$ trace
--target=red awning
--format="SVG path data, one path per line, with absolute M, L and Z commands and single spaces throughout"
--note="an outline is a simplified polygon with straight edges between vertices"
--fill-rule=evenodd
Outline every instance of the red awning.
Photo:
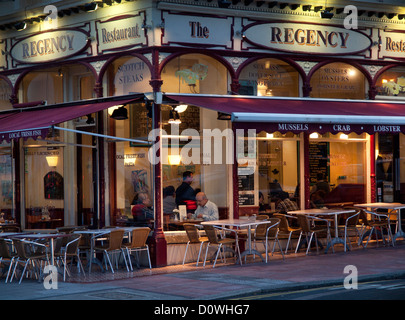
M 21 109 L 17 111 L 12 111 L 8 113 L 0 114 L 0 142 L 3 140 L 10 141 L 11 139 L 26 138 L 31 138 L 35 139 L 40 136 L 44 139 L 48 132 L 49 128 L 54 125 L 100 111 L 116 105 L 122 105 L 130 103 L 143 98 L 143 94 L 138 96 L 121 100 L 105 98 L 106 99 L 95 99 L 88 103 L 76 104 L 73 103 L 33 108 L 27 110 Z
M 290 131 L 295 133 L 304 132 L 330 132 L 334 133 L 343 132 L 355 132 L 359 133 L 366 132 L 372 134 L 377 132 L 386 133 L 405 132 L 405 102 L 361 100 L 345 100 L 329 99 L 265 97 L 243 96 L 198 95 L 184 94 L 166 94 L 167 98 L 186 104 L 194 105 L 214 110 L 231 115 L 236 128 L 264 130 L 270 132 L 275 131 L 286 132 Z

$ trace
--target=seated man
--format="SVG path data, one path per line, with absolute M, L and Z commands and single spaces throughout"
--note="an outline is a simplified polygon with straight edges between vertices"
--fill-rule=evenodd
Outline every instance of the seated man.
M 279 196 L 280 200 L 277 204 L 276 211 L 281 213 L 285 214 L 289 211 L 299 210 L 297 203 L 289 199 L 289 195 L 288 193 L 283 191 L 284 192 L 280 192 Z
M 199 192 L 196 196 L 196 201 L 198 206 L 194 214 L 189 214 L 188 217 L 191 218 L 196 218 L 201 219 L 201 218 L 205 221 L 219 220 L 219 216 L 218 209 L 217 205 L 209 200 L 208 199 L 204 192 Z

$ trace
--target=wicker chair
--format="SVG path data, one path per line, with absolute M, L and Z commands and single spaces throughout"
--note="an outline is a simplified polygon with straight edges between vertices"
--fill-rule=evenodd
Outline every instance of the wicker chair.
M 16 259 L 16 254 L 11 252 L 9 246 L 8 241 L 5 239 L 0 239 L 0 264 L 4 264 L 9 263 L 9 266 L 6 278 L 5 283 L 7 283 L 9 278 L 11 269 L 14 262 L 15 257 Z
M 185 223 L 183 226 L 187 234 L 189 240 L 187 244 L 183 260 L 183 265 L 184 265 L 189 246 L 191 244 L 200 244 L 200 247 L 196 264 L 196 266 L 198 266 L 202 249 L 204 243 L 208 243 L 208 238 L 206 237 L 200 237 L 198 228 L 195 224 Z
M 83 270 L 82 271 L 84 275 L 85 273 L 80 257 L 79 252 L 79 247 L 81 236 L 80 234 L 72 234 L 72 235 L 66 238 L 62 238 L 62 239 L 66 239 L 66 244 L 61 246 L 61 250 L 55 254 L 56 258 L 60 259 L 62 262 L 64 266 L 64 270 L 63 279 L 65 282 L 66 278 L 66 274 L 67 272 L 70 276 L 70 273 L 67 267 L 67 260 L 69 257 L 73 263 L 73 258 L 77 258 L 79 269 Z
M 110 232 L 106 234 L 107 240 L 105 245 L 95 246 L 94 248 L 95 252 L 100 251 L 104 253 L 105 264 L 107 269 L 107 260 L 109 264 L 112 272 L 113 274 L 114 272 L 110 258 L 109 253 L 122 253 L 124 258 L 125 266 L 126 264 L 127 271 L 129 271 L 128 265 L 126 259 L 122 246 L 123 239 L 124 233 L 125 231 L 121 229 L 112 229 L 111 232 Z M 118 258 L 116 261 L 116 265 L 118 268 Z
M 309 216 L 299 214 L 301 215 L 297 215 L 298 221 L 301 228 L 302 229 L 300 233 L 299 239 L 297 244 L 296 253 L 298 252 L 299 246 L 301 242 L 302 235 L 305 235 L 307 240 L 307 246 L 306 254 L 308 255 L 310 249 L 313 236 L 315 235 L 315 240 L 317 251 L 318 253 L 318 243 L 317 234 L 322 233 L 326 233 L 327 241 L 331 241 L 331 238 L 329 226 L 329 220 L 322 219 L 318 217 Z M 324 225 L 311 225 L 309 218 L 314 221 L 319 221 L 326 222 L 326 226 Z M 308 240 L 309 236 L 309 242 Z
M 142 227 L 132 230 L 131 237 L 131 242 L 122 244 L 122 248 L 126 250 L 129 261 L 129 263 L 131 271 L 133 271 L 133 267 L 132 265 L 130 252 L 134 251 L 137 253 L 140 251 L 146 251 L 148 256 L 149 267 L 150 269 L 152 268 L 151 263 L 149 249 L 148 245 L 146 243 L 148 237 L 151 230 L 149 227 Z
M 27 267 L 31 265 L 33 270 L 36 275 L 37 273 L 37 278 L 39 277 L 40 269 L 36 264 L 39 260 L 40 261 L 46 260 L 48 264 L 50 264 L 49 259 L 47 252 L 47 247 L 43 244 L 35 242 L 23 240 L 13 239 L 13 245 L 17 253 L 17 259 L 15 260 L 15 264 L 12 275 L 10 281 L 11 283 L 15 275 L 18 264 L 20 263 L 25 264 L 19 281 L 20 284 L 22 280 L 26 271 Z
M 345 219 L 344 224 L 339 224 L 338 226 L 338 230 L 343 230 L 344 232 L 344 250 L 346 253 L 347 245 L 348 243 L 350 248 L 351 248 L 351 242 L 349 236 L 349 231 L 354 231 L 357 235 L 358 239 L 357 243 L 362 244 L 360 240 L 361 236 L 362 224 L 360 227 L 359 222 L 360 214 L 362 210 L 358 209 L 354 209 L 356 212 Z M 346 209 L 350 209 L 352 208 L 348 208 Z
M 389 215 L 385 214 L 377 213 L 372 211 L 364 210 L 364 213 L 368 215 L 367 218 L 367 225 L 369 229 L 369 236 L 367 240 L 366 244 L 364 247 L 366 248 L 372 235 L 374 230 L 374 232 L 377 240 L 377 247 L 378 245 L 378 233 L 376 228 L 379 228 L 384 245 L 385 245 L 385 239 L 383 231 L 385 228 L 387 231 L 388 241 L 391 239 L 392 246 L 394 246 L 393 237 L 390 225 L 391 225 Z
M 290 226 L 287 218 L 297 219 L 296 217 L 284 214 L 275 213 L 273 217 L 278 218 L 280 219 L 279 230 L 279 236 L 283 235 L 284 236 L 288 236 L 287 244 L 284 253 L 287 254 L 288 250 L 288 246 L 290 245 L 292 251 L 292 243 L 291 239 L 293 234 L 295 233 L 299 233 L 302 231 L 301 227 L 294 227 Z
M 218 255 L 221 251 L 222 247 L 231 246 L 235 245 L 236 249 L 236 253 L 239 259 L 240 264 L 242 264 L 239 247 L 238 240 L 238 235 L 236 231 L 231 229 L 216 227 L 209 225 L 203 225 L 204 229 L 208 238 L 208 242 L 207 244 L 205 257 L 203 266 L 205 267 L 208 251 L 210 245 L 214 245 L 218 246 L 216 253 L 215 260 L 213 265 L 213 269 L 215 266 L 217 261 Z M 235 234 L 235 238 L 231 238 L 227 237 L 221 238 L 218 237 L 217 230 L 232 232 Z M 224 256 L 224 260 L 226 263 L 225 256 Z
M 264 224 L 260 224 L 256 227 L 255 232 L 253 236 L 254 244 L 254 248 L 256 248 L 256 241 L 260 240 L 265 244 L 266 264 L 268 261 L 268 242 L 273 240 L 273 244 L 272 255 L 273 255 L 275 248 L 276 242 L 278 245 L 281 253 L 284 260 L 284 253 L 278 238 L 280 219 L 278 218 L 270 218 L 268 223 Z

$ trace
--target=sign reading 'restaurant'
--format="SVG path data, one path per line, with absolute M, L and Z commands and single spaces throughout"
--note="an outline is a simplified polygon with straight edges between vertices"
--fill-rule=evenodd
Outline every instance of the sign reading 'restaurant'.
M 295 23 L 260 23 L 258 24 L 251 24 L 244 27 L 243 32 L 245 41 L 253 45 L 273 50 L 290 52 L 326 54 L 337 55 L 344 55 L 362 52 L 370 48 L 372 44 L 371 38 L 362 32 L 333 26 L 303 24 Z
M 147 43 L 145 32 L 142 28 L 142 25 L 145 18 L 144 16 L 144 12 L 140 12 L 138 15 L 132 16 L 125 16 L 117 17 L 104 21 L 97 21 L 96 24 L 98 53 L 101 54 L 106 51 L 114 51 L 121 50 L 124 48 L 132 48 L 136 46 L 146 45 Z
M 23 39 L 15 43 L 11 49 L 11 55 L 14 60 L 23 63 L 40 63 L 64 59 L 80 52 L 86 48 L 89 42 L 87 33 L 79 30 L 59 29 L 60 30 L 55 30 L 36 34 Z

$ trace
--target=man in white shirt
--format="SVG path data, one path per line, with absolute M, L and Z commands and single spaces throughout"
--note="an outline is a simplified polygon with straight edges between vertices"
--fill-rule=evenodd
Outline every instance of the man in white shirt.
M 219 216 L 218 209 L 217 205 L 209 200 L 204 192 L 199 192 L 196 196 L 196 201 L 198 206 L 193 216 L 195 218 L 203 219 L 205 221 L 219 220 Z

